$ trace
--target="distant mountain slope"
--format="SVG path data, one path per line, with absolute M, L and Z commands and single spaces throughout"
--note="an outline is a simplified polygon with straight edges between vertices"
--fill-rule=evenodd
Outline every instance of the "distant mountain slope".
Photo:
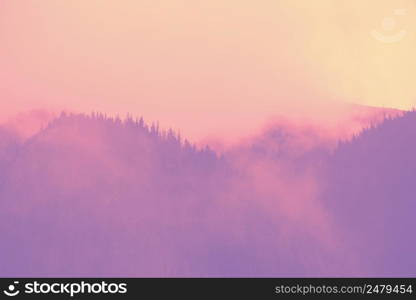
M 18 154 L 21 147 L 21 142 L 18 136 L 9 130 L 5 128 L 0 127 L 0 190 L 6 178 L 9 166 Z
M 374 276 L 392 276 L 400 274 L 404 276 L 414 276 L 416 271 L 416 260 L 414 256 L 416 252 L 416 235 L 412 232 L 416 226 L 416 112 L 408 112 L 401 117 L 385 121 L 377 127 L 366 130 L 349 142 L 341 143 L 329 163 L 329 169 L 327 185 L 327 191 L 324 197 L 329 209 L 333 212 L 336 223 L 343 231 L 348 233 L 348 241 L 354 254 L 361 256 L 364 264 L 368 264 Z

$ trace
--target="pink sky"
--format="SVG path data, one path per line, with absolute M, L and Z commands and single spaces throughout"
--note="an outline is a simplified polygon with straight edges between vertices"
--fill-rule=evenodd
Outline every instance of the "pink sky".
M 185 0 L 167 1 L 133 0 L 116 1 L 104 0 L 40 1 L 29 0 L 25 1 L 1 1 L 0 8 L 0 86 L 1 112 L 3 117 L 33 109 L 84 111 L 100 111 L 123 116 L 127 113 L 142 115 L 149 121 L 159 120 L 163 127 L 173 127 L 193 139 L 222 135 L 226 137 L 253 133 L 271 118 L 281 115 L 312 116 L 320 120 L 343 110 L 342 102 L 401 108 L 411 108 L 416 100 L 413 79 L 416 75 L 415 42 L 414 31 L 416 2 L 384 0 L 368 3 L 356 0 L 336 4 L 328 0 L 306 1 L 245 1 L 229 0 L 197 1 Z M 374 29 L 388 36 L 406 30 L 405 38 L 395 43 L 382 43 L 370 34 Z M 387 17 L 396 22 L 387 27 L 384 21 Z M 403 14 L 396 14 L 396 9 L 402 9 Z

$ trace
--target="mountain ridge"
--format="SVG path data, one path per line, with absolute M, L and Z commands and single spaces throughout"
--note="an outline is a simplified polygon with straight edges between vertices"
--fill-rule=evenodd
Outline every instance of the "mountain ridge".
M 12 142 L 5 152 L 4 168 L 0 170 L 0 232 L 7 240 L 1 250 L 0 268 L 3 276 L 354 276 L 382 274 L 386 276 L 414 275 L 414 238 L 403 241 L 398 237 L 411 235 L 415 207 L 409 195 L 415 163 L 403 163 L 412 157 L 412 150 L 400 151 L 406 145 L 416 148 L 410 140 L 416 127 L 416 112 L 409 112 L 372 127 L 348 141 L 340 142 L 335 149 L 323 145 L 313 132 L 305 131 L 295 134 L 275 129 L 252 141 L 252 145 L 239 147 L 219 155 L 211 149 L 192 145 L 171 130 L 161 131 L 156 124 L 148 126 L 140 119 L 109 119 L 102 115 L 62 115 L 25 142 Z M 385 159 L 393 151 L 397 166 Z M 382 148 L 396 139 L 398 146 Z M 392 206 L 393 195 L 398 202 Z

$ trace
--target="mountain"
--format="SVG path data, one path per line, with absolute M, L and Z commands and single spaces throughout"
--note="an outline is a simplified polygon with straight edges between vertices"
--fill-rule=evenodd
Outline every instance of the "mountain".
M 367 129 L 350 141 L 341 143 L 332 157 L 328 164 L 327 189 L 324 196 L 324 201 L 332 213 L 337 227 L 346 233 L 347 241 L 351 248 L 351 254 L 361 258 L 363 265 L 367 266 L 371 276 L 415 276 L 416 262 L 413 255 L 416 251 L 416 238 L 412 231 L 416 224 L 415 176 L 416 172 L 416 112 L 411 111 L 398 118 L 388 119 L 376 127 Z
M 359 276 L 383 274 L 394 276 L 414 275 L 414 238 L 411 231 L 415 209 L 411 185 L 415 163 L 413 157 L 415 116 L 413 112 L 383 122 L 336 146 L 314 130 L 291 130 L 287 128 L 273 128 L 251 140 L 220 155 L 208 148 L 196 147 L 171 130 L 160 130 L 156 124 L 148 125 L 142 120 L 110 118 L 100 114 L 86 115 L 63 114 L 24 142 L 7 130 L 0 131 L 0 233 L 4 241 L 0 248 L 0 276 L 308 276 Z
M 179 244 L 181 234 L 194 235 L 199 226 L 204 213 L 203 208 L 212 198 L 211 192 L 219 179 L 216 175 L 220 166 L 220 159 L 209 149 L 197 149 L 171 131 L 161 132 L 156 125 L 148 126 L 142 121 L 108 119 L 101 115 L 89 117 L 81 115 L 63 115 L 22 145 L 5 173 L 0 191 L 2 233 L 8 242 L 3 245 L 2 253 L 3 259 L 0 268 L 4 274 L 28 275 L 41 274 L 91 274 L 109 269 L 118 274 L 133 274 L 133 266 L 141 265 L 136 270 L 148 274 L 154 270 L 161 272 L 164 263 L 159 257 L 170 257 L 162 242 Z M 173 240 L 172 232 L 179 232 L 177 241 Z M 188 211 L 192 211 L 193 215 L 182 217 Z M 124 272 L 117 273 L 118 268 Z

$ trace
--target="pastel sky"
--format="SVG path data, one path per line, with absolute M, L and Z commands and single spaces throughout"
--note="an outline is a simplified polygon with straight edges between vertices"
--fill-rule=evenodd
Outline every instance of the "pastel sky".
M 35 0 L 17 1 L 5 0 L 0 3 L 0 111 L 3 116 L 33 109 L 92 111 L 102 111 L 111 114 L 124 114 L 143 115 L 148 121 L 159 120 L 162 126 L 172 127 L 191 137 L 199 137 L 216 133 L 246 132 L 275 115 L 310 114 L 323 118 L 331 115 L 339 103 L 346 102 L 408 109 L 416 104 L 416 59 L 414 55 L 416 24 L 416 0 L 344 1 L 320 0 L 313 1 L 295 0 L 212 0 L 208 1 L 186 0 L 87 0 Z

